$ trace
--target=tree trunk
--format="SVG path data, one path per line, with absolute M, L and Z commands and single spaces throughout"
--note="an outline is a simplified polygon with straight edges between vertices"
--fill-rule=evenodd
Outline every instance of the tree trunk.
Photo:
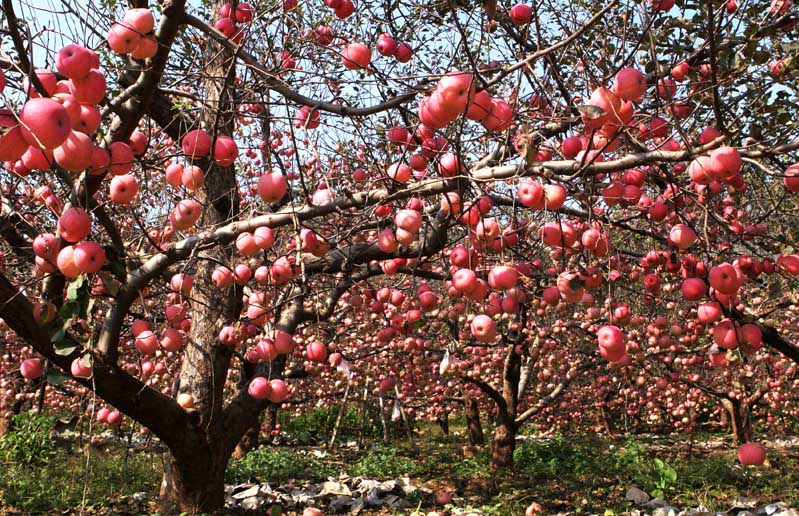
M 197 454 L 194 461 L 180 461 L 171 456 L 164 462 L 164 474 L 160 492 L 162 509 L 166 511 L 175 508 L 179 511 L 191 514 L 202 512 L 209 512 L 224 506 L 224 477 L 228 458 L 218 453 L 209 452 L 205 454 Z
M 516 438 L 516 426 L 513 417 L 506 412 L 498 414 L 497 421 L 491 443 L 491 448 L 490 469 L 493 471 L 513 465 L 513 455 L 515 450 Z
M 616 429 L 613 420 L 613 416 L 608 404 L 613 397 L 613 393 L 611 390 L 604 398 L 600 408 L 600 417 L 602 425 L 608 435 L 611 436 L 616 435 Z
M 223 411 L 224 389 L 234 350 L 218 340 L 219 329 L 238 320 L 242 306 L 242 288 L 237 286 L 225 289 L 216 288 L 211 279 L 213 269 L 220 263 L 227 263 L 232 250 L 215 247 L 198 252 L 193 267 L 194 284 L 190 296 L 186 298 L 192 322 L 179 373 L 179 392 L 191 394 L 194 400 L 191 442 L 181 449 L 171 449 L 172 455 L 162 481 L 162 501 L 176 505 L 182 511 L 200 510 L 210 512 L 224 506 L 224 471 L 236 444 L 252 425 L 252 421 L 235 437 L 225 425 L 226 415 Z M 205 63 L 206 79 L 202 82 L 205 93 L 203 110 L 199 113 L 198 126 L 204 127 L 212 137 L 233 134 L 236 102 L 231 93 L 235 77 L 235 57 L 228 51 L 221 50 L 215 43 L 209 43 L 206 54 L 209 58 Z M 240 205 L 239 187 L 234 166 L 220 166 L 207 159 L 193 161 L 205 172 L 205 185 L 194 192 L 195 199 L 205 206 L 197 227 L 216 227 L 238 218 Z M 218 0 L 213 11 L 218 12 L 222 2 Z
M 513 465 L 513 454 L 515 449 L 517 425 L 516 421 L 519 387 L 521 372 L 521 356 L 516 352 L 515 344 L 511 343 L 508 348 L 503 368 L 503 381 L 502 396 L 504 403 L 498 405 L 496 424 L 491 444 L 491 450 L 490 469 L 493 471 Z
M 250 451 L 257 447 L 258 445 L 260 433 L 260 420 L 257 420 L 255 424 L 248 429 L 237 445 L 233 453 L 232 457 L 237 459 L 245 456 Z
M 736 399 L 722 398 L 721 403 L 727 413 L 729 425 L 733 435 L 733 444 L 738 445 L 752 441 L 753 437 L 751 423 L 748 412 L 748 407 Z
M 350 383 L 348 382 L 345 388 L 345 390 L 342 403 L 340 407 L 335 421 L 330 440 L 328 444 L 329 449 L 334 449 L 337 436 L 343 417 L 346 411 L 347 404 L 350 391 Z
M 464 402 L 467 427 L 467 432 L 470 445 L 475 446 L 485 444 L 485 439 L 480 419 L 480 415 L 478 401 L 474 398 L 469 397 Z
M 389 439 L 388 432 L 388 428 L 385 416 L 384 399 L 382 395 L 378 396 L 379 402 L 379 413 L 383 434 L 383 442 L 387 443 Z
M 449 435 L 449 425 L 448 412 L 444 412 L 441 416 L 437 417 L 436 422 L 442 430 L 443 435 Z

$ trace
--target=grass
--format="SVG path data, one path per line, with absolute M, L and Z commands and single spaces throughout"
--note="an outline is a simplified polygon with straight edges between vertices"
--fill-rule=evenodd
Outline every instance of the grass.
M 56 417 L 30 414 L 16 415 L 14 430 L 0 440 L 0 507 L 11 508 L 31 514 L 69 510 L 80 506 L 84 498 L 84 486 L 86 490 L 86 504 L 91 505 L 108 501 L 110 493 L 119 498 L 139 492 L 146 492 L 150 497 L 157 494 L 162 468 L 160 458 L 141 453 L 125 453 L 124 449 L 93 450 L 86 475 L 86 455 L 72 453 L 64 446 L 56 441 L 49 430 Z
M 587 436 L 556 436 L 549 439 L 521 439 L 514 455 L 515 466 L 496 473 L 490 472 L 487 445 L 474 458 L 462 458 L 463 434 L 456 421 L 451 435 L 445 436 L 433 425 L 422 426 L 413 447 L 407 440 L 394 439 L 391 445 L 374 445 L 363 451 L 339 450 L 319 459 L 300 447 L 262 446 L 241 459 L 231 460 L 227 474 L 228 483 L 268 482 L 274 485 L 295 480 L 299 483 L 318 482 L 340 473 L 384 480 L 409 475 L 416 485 L 456 493 L 458 509 L 473 508 L 492 516 L 519 516 L 532 501 L 543 504 L 546 514 L 564 511 L 577 514 L 618 514 L 633 509 L 624 499 L 627 488 L 635 486 L 653 495 L 661 495 L 678 507 L 704 505 L 713 511 L 727 510 L 734 497 L 743 496 L 764 502 L 782 501 L 799 506 L 799 449 L 770 450 L 770 466 L 749 469 L 736 464 L 734 448 L 728 444 L 713 448 L 691 446 L 683 441 Z M 32 415 L 19 416 L 14 431 L 0 441 L 0 515 L 12 507 L 24 514 L 51 513 L 80 507 L 83 494 L 86 456 L 56 442 L 48 429 L 52 427 L 52 417 Z M 127 495 L 144 491 L 152 501 L 157 494 L 161 471 L 161 457 L 134 452 L 127 454 L 120 444 L 103 450 L 93 449 L 85 503 L 98 513 L 143 514 L 147 509 L 120 505 Z M 323 414 L 317 414 L 318 422 L 324 422 Z M 715 437 L 700 436 L 706 441 Z
M 332 464 L 324 462 L 312 456 L 300 453 L 296 450 L 286 449 L 276 449 L 266 446 L 262 446 L 252 451 L 242 458 L 231 460 L 226 473 L 226 482 L 230 483 L 259 482 L 286 482 L 290 480 L 296 480 L 314 482 L 325 480 L 328 476 L 335 476 L 339 469 Z

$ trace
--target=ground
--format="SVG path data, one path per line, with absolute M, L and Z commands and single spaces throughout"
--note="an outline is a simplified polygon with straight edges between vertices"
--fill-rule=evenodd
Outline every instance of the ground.
M 493 476 L 489 471 L 485 449 L 474 458 L 463 459 L 463 431 L 456 425 L 447 437 L 436 427 L 422 427 L 412 442 L 394 435 L 389 446 L 381 444 L 379 438 L 365 439 L 360 450 L 347 434 L 334 451 L 308 443 L 308 435 L 297 439 L 285 434 L 278 446 L 265 445 L 229 465 L 228 482 L 240 491 L 253 484 L 268 483 L 272 489 L 314 494 L 326 478 L 387 480 L 410 476 L 410 484 L 431 491 L 427 496 L 415 494 L 404 497 L 408 508 L 366 507 L 361 514 L 374 515 L 407 513 L 416 508 L 457 512 L 478 510 L 487 515 L 520 516 L 531 502 L 539 502 L 547 514 L 625 514 L 635 507 L 624 499 L 629 487 L 637 487 L 654 496 L 661 496 L 678 508 L 704 506 L 711 510 L 727 511 L 741 496 L 763 504 L 780 501 L 796 507 L 799 501 L 799 438 L 774 438 L 766 442 L 769 460 L 763 467 L 745 467 L 735 462 L 735 449 L 726 435 L 697 434 L 679 438 L 662 436 L 521 436 L 515 456 L 516 466 Z M 86 476 L 86 446 L 79 446 L 79 434 L 55 435 L 51 432 L 39 442 L 29 436 L 22 441 L 7 437 L 0 441 L 0 456 L 4 465 L 0 478 L 0 515 L 75 514 L 82 505 L 84 514 L 154 514 L 163 451 L 154 440 L 124 439 L 107 434 L 94 442 Z M 231 509 L 219 512 L 225 515 L 265 514 L 274 503 L 270 499 L 257 511 Z M 435 494 L 445 492 L 454 495 L 451 503 L 436 503 Z M 282 514 L 300 513 L 302 508 L 283 503 Z M 37 452 L 25 451 L 39 445 Z

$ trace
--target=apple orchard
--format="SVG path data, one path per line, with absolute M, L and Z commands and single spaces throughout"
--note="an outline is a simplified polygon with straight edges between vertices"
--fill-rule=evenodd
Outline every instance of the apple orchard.
M 692 431 L 711 421 L 728 426 L 744 464 L 763 463 L 760 440 L 777 429 L 796 428 L 799 309 L 795 288 L 799 274 L 799 180 L 796 82 L 797 16 L 790 0 L 545 2 L 523 4 L 327 0 L 187 3 L 183 0 L 112 2 L 97 6 L 62 0 L 58 18 L 37 11 L 36 2 L 3 0 L 0 148 L 2 195 L 0 306 L 3 341 L 0 400 L 3 416 L 38 405 L 152 433 L 169 448 L 161 496 L 184 510 L 221 507 L 225 468 L 232 453 L 258 437 L 266 407 L 299 412 L 318 404 L 340 404 L 343 391 L 400 401 L 404 417 L 440 420 L 465 409 L 473 442 L 482 440 L 480 413 L 488 416 L 492 468 L 511 466 L 518 429 L 534 422 L 545 431 L 589 429 L 600 423 L 609 431 Z

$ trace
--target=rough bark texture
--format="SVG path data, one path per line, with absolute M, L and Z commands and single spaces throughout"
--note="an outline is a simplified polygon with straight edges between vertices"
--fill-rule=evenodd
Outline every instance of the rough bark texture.
M 194 461 L 176 460 L 174 456 L 170 456 L 164 463 L 164 474 L 161 486 L 161 496 L 163 500 L 178 506 L 181 511 L 191 514 L 224 506 L 224 475 L 228 460 L 228 456 L 209 447 L 201 453 L 197 453 Z
M 492 471 L 513 465 L 513 454 L 515 449 L 517 428 L 516 421 L 519 387 L 521 372 L 521 356 L 516 352 L 515 344 L 511 343 L 508 347 L 503 369 L 503 381 L 502 396 L 504 403 L 499 404 L 498 408 L 495 428 L 491 443 L 491 452 L 490 467 Z
M 258 422 L 248 429 L 237 445 L 232 455 L 233 458 L 242 458 L 250 451 L 257 447 L 259 441 L 260 429 L 260 422 Z
M 482 445 L 485 443 L 485 439 L 480 418 L 480 415 L 478 401 L 474 398 L 469 397 L 465 401 L 464 406 L 467 425 L 467 432 L 470 445 L 475 446 Z
M 491 443 L 491 450 L 490 467 L 493 472 L 501 468 L 508 467 L 513 465 L 513 455 L 515 450 L 516 438 L 516 428 L 514 419 L 507 414 L 502 414 L 497 419 L 497 423 L 495 427 Z
M 739 445 L 753 440 L 751 420 L 749 416 L 749 405 L 736 399 L 722 398 L 721 403 L 727 413 L 729 426 L 733 436 L 733 445 Z
M 224 502 L 224 472 L 232 450 L 220 444 L 226 441 L 226 429 L 223 424 L 223 390 L 232 356 L 232 349 L 218 341 L 219 330 L 226 324 L 237 320 L 241 309 L 241 293 L 239 288 L 219 289 L 210 280 L 217 261 L 226 262 L 228 257 L 217 247 L 199 254 L 199 259 L 192 263 L 194 282 L 189 301 L 192 324 L 179 375 L 179 392 L 193 395 L 196 420 L 195 430 L 198 434 L 200 446 L 185 450 L 190 460 L 185 460 L 174 449 L 166 466 L 161 490 L 162 506 L 174 506 L 183 511 L 209 511 L 221 507 Z M 207 78 L 204 82 L 205 108 L 199 118 L 204 128 L 213 136 L 220 134 L 232 134 L 234 105 L 230 92 L 235 72 L 232 55 L 213 46 L 205 54 L 211 57 L 205 68 Z M 234 167 L 218 167 L 207 160 L 198 164 L 206 172 L 205 186 L 195 192 L 197 201 L 206 206 L 198 225 L 209 227 L 222 225 L 237 217 L 239 210 L 239 197 Z

